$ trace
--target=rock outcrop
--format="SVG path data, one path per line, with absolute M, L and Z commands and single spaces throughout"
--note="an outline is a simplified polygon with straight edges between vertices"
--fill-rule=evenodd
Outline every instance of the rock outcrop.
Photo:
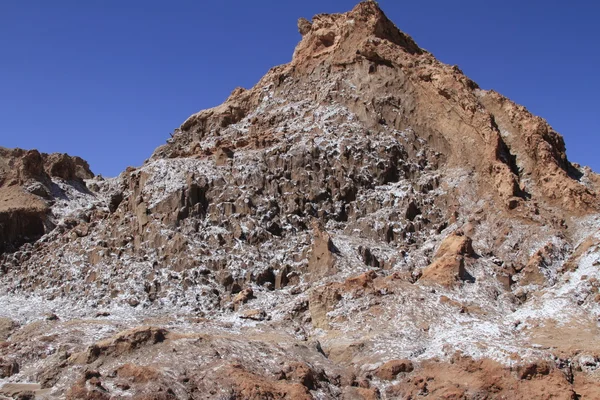
M 459 281 L 470 281 L 474 278 L 469 274 L 465 268 L 465 258 L 472 257 L 474 252 L 471 239 L 467 237 L 461 232 L 455 232 L 445 239 L 436 253 L 433 263 L 423 270 L 422 280 L 431 281 L 446 286 L 450 286 Z
M 42 154 L 35 150 L 7 149 L 0 147 L 0 255 L 7 251 L 13 251 L 25 243 L 32 242 L 38 239 L 54 227 L 54 220 L 49 214 L 51 204 L 58 198 L 67 197 L 65 190 L 52 180 L 58 178 L 62 180 L 61 184 L 80 190 L 86 187 L 82 180 L 94 177 L 86 161 L 78 157 L 72 157 L 65 154 Z

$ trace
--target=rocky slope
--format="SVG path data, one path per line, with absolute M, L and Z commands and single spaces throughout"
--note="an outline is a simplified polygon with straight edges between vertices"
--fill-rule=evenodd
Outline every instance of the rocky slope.
M 191 116 L 142 168 L 131 168 L 112 180 L 93 176 L 82 160 L 13 150 L 2 150 L 2 198 L 7 200 L 0 252 L 0 382 L 4 395 L 80 399 L 200 399 L 595 398 L 599 396 L 600 241 L 599 176 L 568 161 L 563 139 L 545 121 L 493 91 L 482 90 L 456 67 L 442 64 L 393 25 L 374 2 L 367 1 L 345 14 L 318 15 L 297 25 L 302 36 L 291 63 L 271 69 L 252 90 L 236 89 L 223 105 Z M 34 224 L 22 216 L 35 214 Z

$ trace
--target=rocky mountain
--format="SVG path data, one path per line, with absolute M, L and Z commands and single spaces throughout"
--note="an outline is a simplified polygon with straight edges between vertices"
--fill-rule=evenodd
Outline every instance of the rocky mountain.
M 0 154 L 0 393 L 8 398 L 131 399 L 575 399 L 600 397 L 600 202 L 600 176 L 568 160 L 563 139 L 546 122 L 496 92 L 481 89 L 455 66 L 444 65 L 395 27 L 374 1 L 365 1 L 346 14 L 321 14 L 297 24 L 302 37 L 289 64 L 273 68 L 251 89 L 236 89 L 222 105 L 190 116 L 141 168 L 129 168 L 116 178 L 95 177 L 81 158 L 2 149 Z

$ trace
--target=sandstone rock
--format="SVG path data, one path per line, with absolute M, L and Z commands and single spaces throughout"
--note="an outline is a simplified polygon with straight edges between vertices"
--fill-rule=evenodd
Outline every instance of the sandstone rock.
M 519 277 L 518 281 L 520 286 L 533 285 L 537 285 L 544 286 L 547 282 L 546 277 L 543 272 L 545 270 L 555 261 L 557 250 L 554 245 L 550 243 L 539 250 L 530 258 L 524 268 L 519 270 Z
M 364 273 L 355 277 L 350 277 L 345 281 L 343 286 L 346 292 L 355 291 L 362 288 L 366 288 L 372 285 L 373 281 L 378 277 L 377 273 L 373 271 L 368 272 Z
M 412 372 L 414 368 L 412 362 L 408 360 L 392 360 L 387 362 L 378 368 L 374 373 L 374 375 L 381 379 L 390 381 L 396 379 L 396 376 L 401 373 L 408 373 Z
M 123 200 L 123 194 L 122 192 L 119 192 L 112 194 L 109 201 L 109 208 L 110 212 L 114 212 L 116 211 Z
M 298 27 L 299 33 L 303 36 L 309 33 L 312 27 L 312 23 L 304 18 L 300 18 L 298 21 Z
M 46 231 L 45 221 L 48 210 L 46 206 L 40 204 L 37 200 L 33 200 L 33 204 L 29 206 L 25 203 L 23 208 L 4 211 L 0 211 L 0 226 L 2 226 L 0 233 L 0 254 L 10 250 L 14 250 L 24 243 L 39 239 Z
M 313 221 L 313 230 L 314 240 L 310 257 L 308 263 L 308 271 L 311 275 L 311 280 L 316 280 L 323 277 L 337 272 L 335 265 L 336 261 L 335 253 L 338 251 L 335 246 L 330 236 L 317 221 Z
M 424 270 L 421 280 L 440 284 L 440 285 L 449 287 L 460 281 L 464 281 L 469 279 L 468 273 L 466 271 L 463 258 L 459 256 L 443 256 L 438 258 Z
M 315 289 L 310 293 L 309 300 L 309 309 L 312 320 L 312 323 L 315 327 L 323 329 L 329 329 L 329 325 L 327 315 L 327 313 L 333 310 L 342 297 L 340 289 L 334 285 L 327 285 L 327 286 Z
M 499 398 L 503 397 L 540 399 L 549 398 L 570 399 L 574 398 L 575 393 L 568 383 L 564 374 L 557 371 L 544 375 L 532 380 L 522 380 L 512 375 L 508 368 L 503 368 L 497 363 L 490 360 L 481 360 L 477 361 L 466 358 L 454 359 L 453 364 L 439 364 L 435 362 L 426 363 L 421 369 L 414 372 L 410 378 L 386 389 L 388 396 L 404 395 L 413 396 L 425 395 L 435 398 L 475 398 L 481 393 L 490 393 Z M 469 379 L 468 383 L 463 379 Z
M 134 383 L 145 383 L 150 382 L 156 380 L 159 375 L 159 373 L 157 369 L 150 367 L 140 366 L 128 363 L 120 367 L 115 371 L 117 376 L 121 378 L 129 380 Z
M 126 354 L 146 345 L 151 345 L 163 342 L 166 338 L 168 331 L 162 328 L 148 327 L 140 327 L 124 331 L 116 335 L 115 337 L 98 342 L 90 347 L 86 352 L 75 354 L 69 358 L 71 362 L 77 364 L 90 364 L 102 357 L 117 357 L 123 354 Z
M 48 165 L 48 172 L 50 176 L 57 177 L 67 180 L 71 180 L 76 177 L 75 164 L 72 159 L 65 154 L 60 154 L 53 157 L 47 161 Z
M 0 255 L 6 251 L 14 251 L 20 246 L 26 243 L 35 241 L 48 231 L 54 228 L 50 216 L 50 206 L 59 194 L 51 189 L 52 184 L 51 177 L 45 169 L 45 163 L 49 159 L 58 157 L 66 163 L 77 164 L 73 160 L 78 159 L 66 155 L 42 154 L 35 150 L 8 149 L 0 148 L 0 224 L 2 228 L 0 232 Z M 79 163 L 86 163 L 80 159 Z
M 141 233 L 146 225 L 148 224 L 149 220 L 148 211 L 149 211 L 146 204 L 142 202 L 137 206 L 135 211 L 138 222 L 138 231 Z
M 248 302 L 249 300 L 253 298 L 253 294 L 254 294 L 253 290 L 250 288 L 246 288 L 237 294 L 233 299 L 233 304 L 235 305 L 244 304 Z
M 276 400 L 281 399 L 310 400 L 313 398 L 307 388 L 301 384 L 297 383 L 277 382 L 271 381 L 264 378 L 245 371 L 241 365 L 231 365 L 227 371 L 234 389 L 236 395 L 240 398 L 251 400 L 256 400 L 268 398 Z
M 92 384 L 88 386 L 85 381 L 81 380 L 69 388 L 66 394 L 66 400 L 106 400 L 110 399 L 110 396 L 98 380 L 90 383 Z
M 548 375 L 552 369 L 551 365 L 547 362 L 541 362 L 539 363 L 532 363 L 522 366 L 518 370 L 518 375 L 519 379 L 531 379 L 537 376 L 541 376 Z
M 67 154 L 56 154 L 44 155 L 44 163 L 45 169 L 50 176 L 54 177 L 58 177 L 65 180 L 80 180 L 93 178 L 95 176 L 91 171 L 87 162 L 79 157 L 72 157 Z
M 473 279 L 465 269 L 465 257 L 469 257 L 474 255 L 471 239 L 458 232 L 449 236 L 442 242 L 435 256 L 434 262 L 424 269 L 421 279 L 425 281 L 437 283 L 443 286 L 449 287 L 460 281 L 468 281 Z
M 20 173 L 22 182 L 28 179 L 44 180 L 45 176 L 44 171 L 44 166 L 43 159 L 40 153 L 36 150 L 31 150 L 24 154 L 22 159 L 22 163 Z
M 287 380 L 299 383 L 305 387 L 310 390 L 317 390 L 320 385 L 320 382 L 326 380 L 326 376 L 322 372 L 318 372 L 314 370 L 308 364 L 301 362 L 295 362 L 287 366 L 284 370 L 285 375 Z
M 441 244 L 436 254 L 436 257 L 440 257 L 450 255 L 468 256 L 469 258 L 475 254 L 472 245 L 472 240 L 464 235 L 462 232 L 456 232 L 447 237 Z
M 215 159 L 215 164 L 219 166 L 227 165 L 230 159 L 232 159 L 234 154 L 232 150 L 226 147 L 222 147 L 217 150 L 214 155 Z

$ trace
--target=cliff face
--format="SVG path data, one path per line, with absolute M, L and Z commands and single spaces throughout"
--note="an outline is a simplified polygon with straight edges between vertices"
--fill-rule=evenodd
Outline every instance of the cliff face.
M 482 90 L 455 66 L 445 66 L 393 25 L 374 2 L 367 1 L 345 14 L 319 15 L 297 24 L 302 37 L 289 64 L 273 68 L 251 89 L 236 89 L 223 105 L 191 115 L 142 167 L 129 169 L 113 180 L 95 179 L 83 162 L 64 156 L 44 156 L 31 152 L 2 157 L 23 166 L 8 186 L 21 190 L 31 178 L 46 188 L 60 184 L 65 197 L 26 193 L 42 221 L 54 214 L 53 224 L 36 231 L 34 246 L 3 238 L 10 245 L 1 257 L 2 317 L 6 317 L 6 346 L 0 341 L 0 372 L 13 381 L 39 382 L 38 394 L 82 398 L 259 398 L 397 398 L 427 396 L 434 398 L 532 398 L 592 396 L 597 394 L 598 341 L 600 239 L 599 176 L 568 162 L 563 139 L 545 121 L 496 93 Z M 6 219 L 20 227 L 22 219 Z
M 51 215 L 50 206 L 55 203 L 58 198 L 66 197 L 65 191 L 61 186 L 82 190 L 85 186 L 83 180 L 94 176 L 86 162 L 78 157 L 71 157 L 65 154 L 41 154 L 36 151 L 26 151 L 19 149 L 10 149 L 0 148 L 0 227 L 0 255 L 5 252 L 15 250 L 23 244 L 33 242 L 54 228 L 55 216 Z

